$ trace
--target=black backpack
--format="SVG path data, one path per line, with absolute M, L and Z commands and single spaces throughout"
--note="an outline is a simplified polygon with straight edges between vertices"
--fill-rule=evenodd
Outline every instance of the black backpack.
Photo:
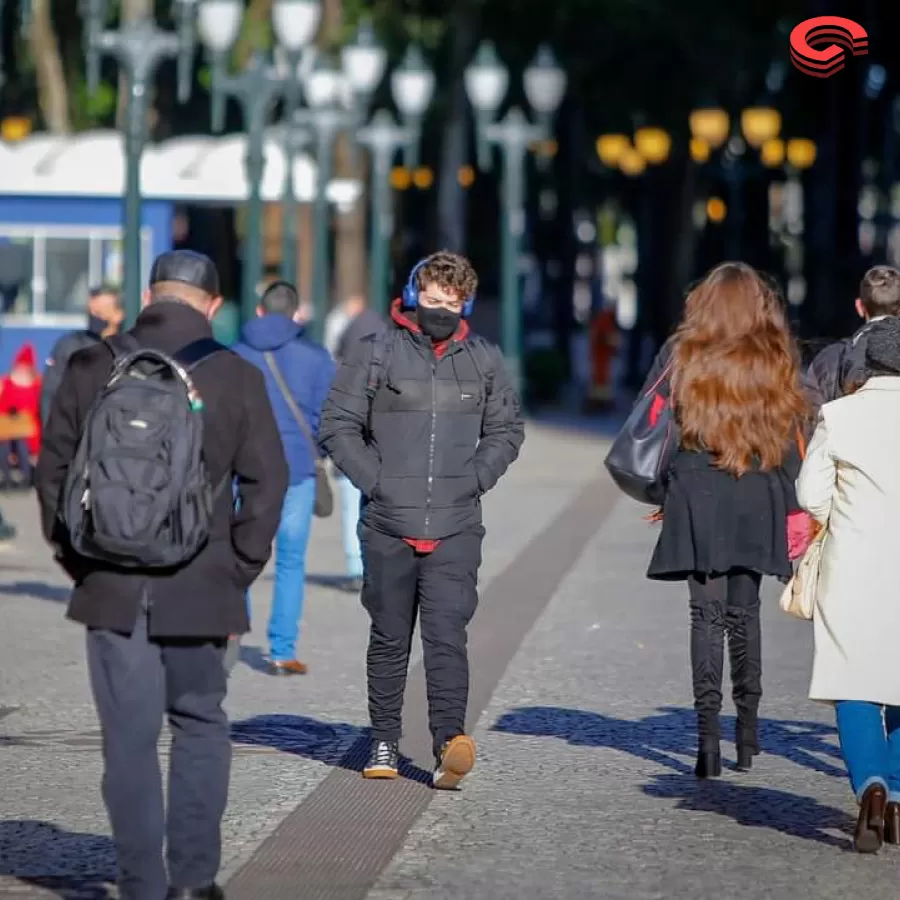
M 172 568 L 190 561 L 208 541 L 214 498 L 229 480 L 228 474 L 214 490 L 210 483 L 203 453 L 203 403 L 189 375 L 196 366 L 225 348 L 209 337 L 193 342 L 171 357 L 161 351 L 142 347 L 130 333 L 105 340 L 114 357 L 114 368 L 90 409 L 61 496 L 59 516 L 67 530 L 72 549 L 81 556 L 125 568 Z

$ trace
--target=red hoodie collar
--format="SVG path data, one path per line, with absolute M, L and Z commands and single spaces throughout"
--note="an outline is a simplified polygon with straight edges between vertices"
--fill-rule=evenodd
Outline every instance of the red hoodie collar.
M 405 313 L 402 308 L 402 302 L 399 298 L 393 302 L 391 309 L 391 317 L 395 324 L 415 334 L 422 334 L 421 329 L 416 322 Z M 440 358 L 444 354 L 451 343 L 465 340 L 470 331 L 467 320 L 461 319 L 456 331 L 449 339 L 442 341 L 432 341 L 432 345 L 436 355 Z

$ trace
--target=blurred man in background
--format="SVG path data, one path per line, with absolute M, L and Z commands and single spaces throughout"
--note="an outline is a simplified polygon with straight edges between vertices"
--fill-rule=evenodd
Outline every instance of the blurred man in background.
M 125 314 L 121 296 L 117 288 L 105 285 L 90 289 L 88 304 L 88 320 L 86 329 L 73 332 L 62 337 L 58 340 L 45 364 L 41 397 L 41 420 L 46 424 L 53 397 L 61 381 L 70 357 L 77 351 L 118 333 L 121 329 Z
M 262 371 L 290 469 L 290 480 L 275 541 L 275 582 L 268 631 L 271 672 L 276 675 L 306 674 L 307 666 L 296 657 L 305 590 L 307 550 L 315 502 L 316 482 L 317 439 L 321 413 L 334 373 L 334 364 L 323 348 L 304 337 L 304 326 L 297 322 L 303 311 L 296 287 L 286 282 L 277 281 L 270 284 L 261 296 L 256 318 L 245 325 L 234 351 Z
M 336 477 L 341 499 L 341 511 L 342 533 L 346 562 L 346 581 L 343 588 L 351 593 L 358 593 L 362 590 L 363 570 L 362 556 L 358 533 L 358 526 L 362 500 L 361 493 L 348 478 L 338 471 Z M 337 335 L 333 354 L 339 364 L 345 361 L 353 347 L 363 338 L 384 333 L 387 327 L 385 320 L 367 305 L 365 297 L 360 294 L 352 294 L 339 306 L 343 319 L 343 331 Z

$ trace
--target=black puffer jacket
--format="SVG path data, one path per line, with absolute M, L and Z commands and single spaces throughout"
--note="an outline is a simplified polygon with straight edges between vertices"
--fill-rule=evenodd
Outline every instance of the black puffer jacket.
M 362 519 L 371 528 L 401 538 L 439 540 L 481 523 L 480 497 L 493 486 L 517 457 L 525 435 L 518 399 L 506 373 L 499 349 L 480 340 L 476 348 L 465 323 L 445 346 L 437 347 L 395 308 L 392 326 L 383 339 L 369 335 L 353 345 L 337 374 L 324 410 L 320 430 L 321 447 L 366 498 Z M 374 351 L 380 339 L 385 352 L 372 402 L 367 393 Z
M 868 334 L 872 326 L 884 317 L 879 316 L 868 321 L 851 336 L 827 346 L 817 354 L 804 374 L 802 380 L 804 391 L 816 411 L 825 403 L 840 398 L 859 380 L 865 377 L 865 351 Z

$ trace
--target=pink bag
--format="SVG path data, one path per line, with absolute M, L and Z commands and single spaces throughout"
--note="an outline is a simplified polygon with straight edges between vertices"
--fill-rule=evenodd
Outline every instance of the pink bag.
M 788 547 L 788 557 L 790 561 L 795 561 L 803 556 L 821 527 L 806 511 L 798 510 L 788 514 L 786 521 L 786 531 Z M 802 431 L 798 428 L 797 437 L 797 442 L 801 460 L 806 457 L 806 446 Z

